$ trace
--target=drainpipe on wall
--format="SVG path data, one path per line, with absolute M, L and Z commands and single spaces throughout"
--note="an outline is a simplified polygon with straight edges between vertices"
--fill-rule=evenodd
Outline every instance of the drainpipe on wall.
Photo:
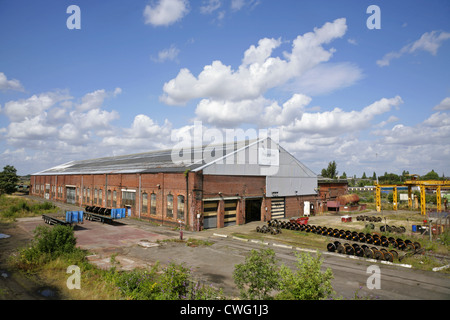
M 138 198 L 139 196 L 138 205 L 139 212 L 138 216 L 139 214 L 139 220 L 141 217 L 141 174 L 139 174 L 139 187 Z
M 105 208 L 106 208 L 108 194 L 107 189 L 108 182 L 107 181 L 107 174 L 105 174 L 105 195 L 103 201 L 102 201 Z
M 81 185 L 80 196 L 81 194 L 80 208 L 82 208 L 83 204 L 84 197 L 83 188 L 83 174 L 81 177 Z
M 162 198 L 161 213 L 162 225 L 164 225 L 164 205 L 166 198 L 165 200 L 164 189 L 165 175 L 166 174 L 162 173 L 162 185 L 161 190 Z
M 186 224 L 189 228 L 189 185 L 188 187 L 189 179 L 189 170 L 188 168 L 185 172 L 186 186 L 186 201 L 185 205 L 186 209 Z

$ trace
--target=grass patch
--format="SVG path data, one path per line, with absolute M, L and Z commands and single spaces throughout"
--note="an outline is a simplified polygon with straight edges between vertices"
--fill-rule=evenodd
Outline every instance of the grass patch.
M 302 232 L 293 230 L 282 229 L 280 234 L 275 235 L 260 233 L 253 231 L 247 234 L 237 233 L 232 233 L 233 236 L 239 237 L 245 239 L 249 239 L 265 241 L 277 241 L 275 242 L 288 245 L 299 246 L 307 248 L 319 249 L 319 250 L 323 249 L 326 245 L 327 241 L 327 237 L 322 236 L 311 233 Z
M 42 214 L 55 213 L 58 211 L 58 207 L 50 202 L 43 202 L 43 203 L 27 199 L 22 197 L 10 195 L 0 195 L 0 219 L 5 220 L 13 221 L 17 218 L 37 216 Z
M 160 243 L 172 243 L 170 242 L 179 243 L 185 243 L 187 247 L 188 246 L 192 247 L 203 246 L 209 246 L 213 244 L 213 242 L 207 240 L 203 240 L 191 238 L 190 238 L 186 240 L 184 239 L 170 239 L 158 240 L 155 242 Z

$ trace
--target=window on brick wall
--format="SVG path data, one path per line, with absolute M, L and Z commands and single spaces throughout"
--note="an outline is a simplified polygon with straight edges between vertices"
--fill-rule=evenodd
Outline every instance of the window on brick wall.
M 169 194 L 168 196 L 167 194 L 167 211 L 166 216 L 172 218 L 173 218 L 173 195 Z
M 178 195 L 177 200 L 177 219 L 184 220 L 185 201 L 185 197 L 182 195 Z
M 146 214 L 147 214 L 148 208 L 148 195 L 147 193 L 143 193 L 142 196 L 142 212 Z
M 96 206 L 97 205 L 98 193 L 98 191 L 95 187 L 94 192 L 94 198 L 93 202 Z
M 87 203 L 90 204 L 90 188 L 88 188 L 87 191 Z
M 155 215 L 156 215 L 156 194 L 154 193 L 152 193 L 150 199 L 150 214 Z
M 136 192 L 124 191 L 122 191 L 122 206 L 130 206 L 134 208 L 135 208 L 136 198 Z
M 112 207 L 115 208 L 116 208 L 117 204 L 117 191 L 114 190 L 113 192 L 113 196 Z
M 98 204 L 101 206 L 103 206 L 102 197 L 102 189 L 99 189 L 98 191 L 99 201 L 98 199 Z

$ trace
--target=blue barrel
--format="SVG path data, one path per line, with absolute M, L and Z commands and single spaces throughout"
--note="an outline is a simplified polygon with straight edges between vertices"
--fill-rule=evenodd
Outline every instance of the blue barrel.
M 66 211 L 66 222 L 71 223 L 72 221 L 72 215 L 70 211 Z
M 417 225 L 412 225 L 412 232 L 417 232 Z
M 72 222 L 76 222 L 77 224 L 78 220 L 78 211 L 73 211 L 71 212 L 72 214 Z
M 112 208 L 111 211 L 111 218 L 115 218 L 115 210 L 117 209 Z
M 124 218 L 126 217 L 126 212 L 125 208 L 122 208 L 120 209 L 121 213 L 121 217 Z
M 79 211 L 78 214 L 79 222 L 83 222 L 84 211 L 83 213 L 83 211 Z

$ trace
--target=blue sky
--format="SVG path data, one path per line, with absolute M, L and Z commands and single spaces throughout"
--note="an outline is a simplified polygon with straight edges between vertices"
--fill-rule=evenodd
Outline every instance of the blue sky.
M 339 172 L 351 175 L 407 171 L 423 175 L 433 169 L 440 174 L 450 175 L 450 3 L 446 1 L 299 1 L 239 0 L 53 1 L 0 0 L 0 167 L 13 164 L 20 174 L 32 173 L 72 160 L 141 152 L 174 146 L 171 134 L 189 131 L 197 120 L 206 128 L 230 129 L 239 128 L 277 128 L 280 133 L 280 144 L 317 174 L 332 160 L 336 160 Z M 66 23 L 72 14 L 66 11 L 71 4 L 80 7 L 80 29 L 69 29 Z M 380 8 L 380 29 L 369 29 L 366 22 L 373 14 L 366 11 L 371 4 Z

